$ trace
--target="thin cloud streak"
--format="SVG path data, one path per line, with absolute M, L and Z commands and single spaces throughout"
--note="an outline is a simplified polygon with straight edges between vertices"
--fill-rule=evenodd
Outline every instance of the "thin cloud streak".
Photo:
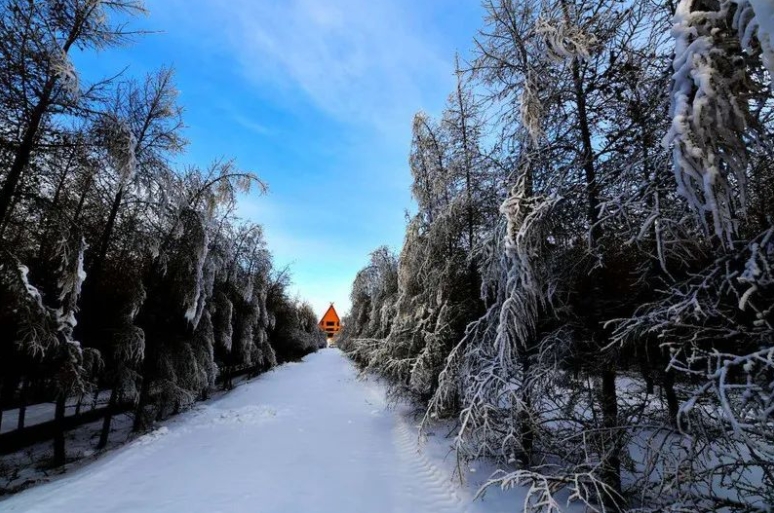
M 406 117 L 423 104 L 423 85 L 449 70 L 448 64 L 438 57 L 429 42 L 417 37 L 419 27 L 412 27 L 411 17 L 400 9 L 400 3 L 383 0 L 332 0 L 324 3 L 317 0 L 294 0 L 278 3 L 237 0 L 240 10 L 238 20 L 241 30 L 235 46 L 248 77 L 259 82 L 269 79 L 276 86 L 290 81 L 298 86 L 317 107 L 341 121 L 374 126 L 382 131 L 390 131 L 398 127 L 405 132 Z M 270 75 L 266 77 L 265 70 L 259 63 L 269 63 Z
M 438 101 L 438 90 L 448 84 L 452 66 L 448 54 L 444 55 L 422 26 L 420 20 L 411 15 L 411 2 L 346 0 L 288 0 L 280 2 L 245 0 L 216 1 L 204 0 L 199 9 L 199 21 L 227 34 L 228 51 L 236 55 L 245 77 L 258 86 L 271 88 L 274 99 L 294 104 L 300 90 L 308 103 L 340 122 L 374 128 L 384 135 L 405 135 L 412 115 L 416 110 Z M 164 10 L 183 8 L 181 0 L 171 0 Z

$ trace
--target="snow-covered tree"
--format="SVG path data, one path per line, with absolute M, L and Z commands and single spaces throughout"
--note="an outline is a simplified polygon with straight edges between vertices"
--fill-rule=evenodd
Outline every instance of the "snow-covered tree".
M 145 11 L 140 0 L 124 0 L 105 2 L 101 0 L 68 0 L 57 2 L 35 2 L 12 0 L 5 5 L 0 16 L 0 53 L 5 64 L 0 79 L 3 85 L 3 105 L 7 108 L 9 127 L 16 143 L 0 192 L 0 227 L 5 226 L 20 183 L 29 165 L 42 130 L 51 114 L 70 113 L 79 106 L 80 88 L 78 75 L 70 60 L 70 53 L 75 48 L 102 48 L 117 45 L 126 40 L 128 34 L 124 26 L 113 18 L 117 14 L 136 15 Z
M 89 0 L 33 1 L 9 0 L 0 10 L 0 250 L 0 414 L 10 403 L 21 404 L 19 426 L 31 391 L 57 403 L 56 464 L 66 461 L 64 430 L 65 401 L 76 397 L 79 413 L 84 393 L 93 393 L 95 408 L 101 391 L 111 390 L 98 448 L 108 446 L 114 413 L 135 406 L 137 428 L 149 427 L 153 421 L 181 410 L 209 394 L 222 370 L 240 366 L 255 375 L 276 365 L 282 344 L 270 338 L 288 313 L 294 358 L 315 350 L 324 342 L 308 307 L 287 298 L 288 279 L 278 279 L 261 227 L 235 218 L 237 198 L 254 186 L 264 192 L 265 186 L 254 174 L 238 169 L 232 160 L 223 159 L 206 168 L 177 166 L 175 160 L 186 146 L 173 69 L 163 68 L 138 80 L 124 72 L 93 84 L 81 79 L 70 55 L 75 48 L 85 52 L 121 44 L 142 33 L 133 26 L 133 16 L 144 12 L 142 2 Z
M 487 25 L 476 42 L 476 55 L 462 84 L 470 81 L 473 89 L 458 88 L 439 124 L 426 114 L 415 116 L 410 161 L 417 212 L 409 221 L 396 269 L 396 287 L 383 280 L 374 261 L 357 275 L 341 347 L 365 368 L 387 376 L 397 391 L 426 403 L 425 427 L 444 415 L 459 418 L 455 448 L 460 458 L 494 457 L 502 468 L 487 486 L 530 485 L 528 511 L 559 511 L 557 490 L 568 489 L 571 499 L 597 511 L 662 510 L 666 507 L 755 511 L 752 476 L 769 471 L 768 441 L 757 419 L 765 416 L 768 374 L 766 308 L 749 306 L 766 304 L 766 233 L 770 227 L 769 146 L 759 143 L 771 137 L 765 31 L 754 2 L 596 2 L 563 0 L 486 1 Z M 699 111 L 718 112 L 710 102 L 736 100 L 745 123 L 704 123 L 707 147 L 723 160 L 734 157 L 714 131 L 740 144 L 745 159 L 739 175 L 727 174 L 730 229 L 704 231 L 702 224 L 713 218 L 706 204 L 692 211 L 667 171 L 670 159 L 685 149 L 658 145 L 675 124 L 669 113 L 673 61 L 701 65 L 701 57 L 685 59 L 672 37 L 697 38 L 706 32 L 720 58 L 726 53 L 745 65 L 701 84 L 704 74 L 681 68 L 698 85 L 716 88 L 713 98 L 688 95 Z M 700 492 L 722 479 L 742 492 L 733 499 Z M 473 262 L 479 297 L 466 303 L 459 291 L 470 290 L 470 275 L 462 271 Z M 708 415 L 695 405 L 715 404 L 720 414 Z M 714 25 L 682 27 L 686 4 L 691 22 Z M 674 479 L 655 475 L 650 469 L 668 469 Z M 740 394 L 725 407 L 722 395 Z M 687 116 L 686 123 L 703 123 L 703 118 Z M 631 458 L 644 453 L 644 468 Z M 716 466 L 717 457 L 734 465 Z

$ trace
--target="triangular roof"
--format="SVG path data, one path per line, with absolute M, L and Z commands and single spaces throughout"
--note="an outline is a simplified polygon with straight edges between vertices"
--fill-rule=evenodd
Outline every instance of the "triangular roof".
M 320 325 L 325 322 L 328 321 L 340 322 L 340 318 L 335 309 L 332 302 L 330 306 L 320 321 Z

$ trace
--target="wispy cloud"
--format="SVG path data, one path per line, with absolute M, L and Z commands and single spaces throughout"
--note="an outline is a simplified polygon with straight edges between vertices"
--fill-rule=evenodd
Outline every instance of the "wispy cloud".
M 236 123 L 245 128 L 256 134 L 261 135 L 271 135 L 274 131 L 265 125 L 250 119 L 242 115 L 238 114 L 233 114 L 232 118 Z
M 237 43 L 243 65 L 252 79 L 296 84 L 316 106 L 343 121 L 375 125 L 383 130 L 392 128 L 396 122 L 405 131 L 407 115 L 422 105 L 428 84 L 437 85 L 439 75 L 449 72 L 448 64 L 438 56 L 431 42 L 420 37 L 423 32 L 399 2 L 388 0 L 331 0 L 323 3 L 318 0 L 292 0 L 280 3 L 238 0 L 244 10 L 239 17 L 242 34 Z M 267 76 L 259 63 L 274 63 L 275 69 Z
M 229 35 L 227 41 L 242 67 L 242 73 L 257 86 L 268 86 L 289 103 L 298 101 L 298 90 L 302 92 L 307 102 L 341 122 L 370 126 L 388 133 L 398 128 L 405 132 L 410 125 L 410 115 L 429 101 L 437 103 L 439 85 L 448 83 L 451 56 L 440 51 L 430 32 L 413 13 L 412 2 L 400 0 L 285 0 L 281 1 L 251 0 L 208 0 L 200 3 L 208 7 L 198 10 L 202 21 Z M 170 3 L 181 9 L 183 4 L 176 0 Z

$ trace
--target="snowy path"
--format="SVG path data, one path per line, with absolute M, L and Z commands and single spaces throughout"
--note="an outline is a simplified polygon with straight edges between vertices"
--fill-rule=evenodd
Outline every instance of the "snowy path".
M 328 349 L 308 357 L 304 363 L 286 365 L 176 419 L 152 433 L 62 479 L 29 490 L 0 503 L 0 511 L 46 513 L 50 512 L 109 513 L 146 512 L 226 513 L 257 512 L 286 513 L 393 513 L 452 512 L 465 511 L 471 492 L 457 489 L 446 468 L 435 466 L 427 456 L 417 451 L 415 430 L 399 413 L 385 408 L 384 391 L 376 384 L 357 380 L 354 368 L 338 349 Z

